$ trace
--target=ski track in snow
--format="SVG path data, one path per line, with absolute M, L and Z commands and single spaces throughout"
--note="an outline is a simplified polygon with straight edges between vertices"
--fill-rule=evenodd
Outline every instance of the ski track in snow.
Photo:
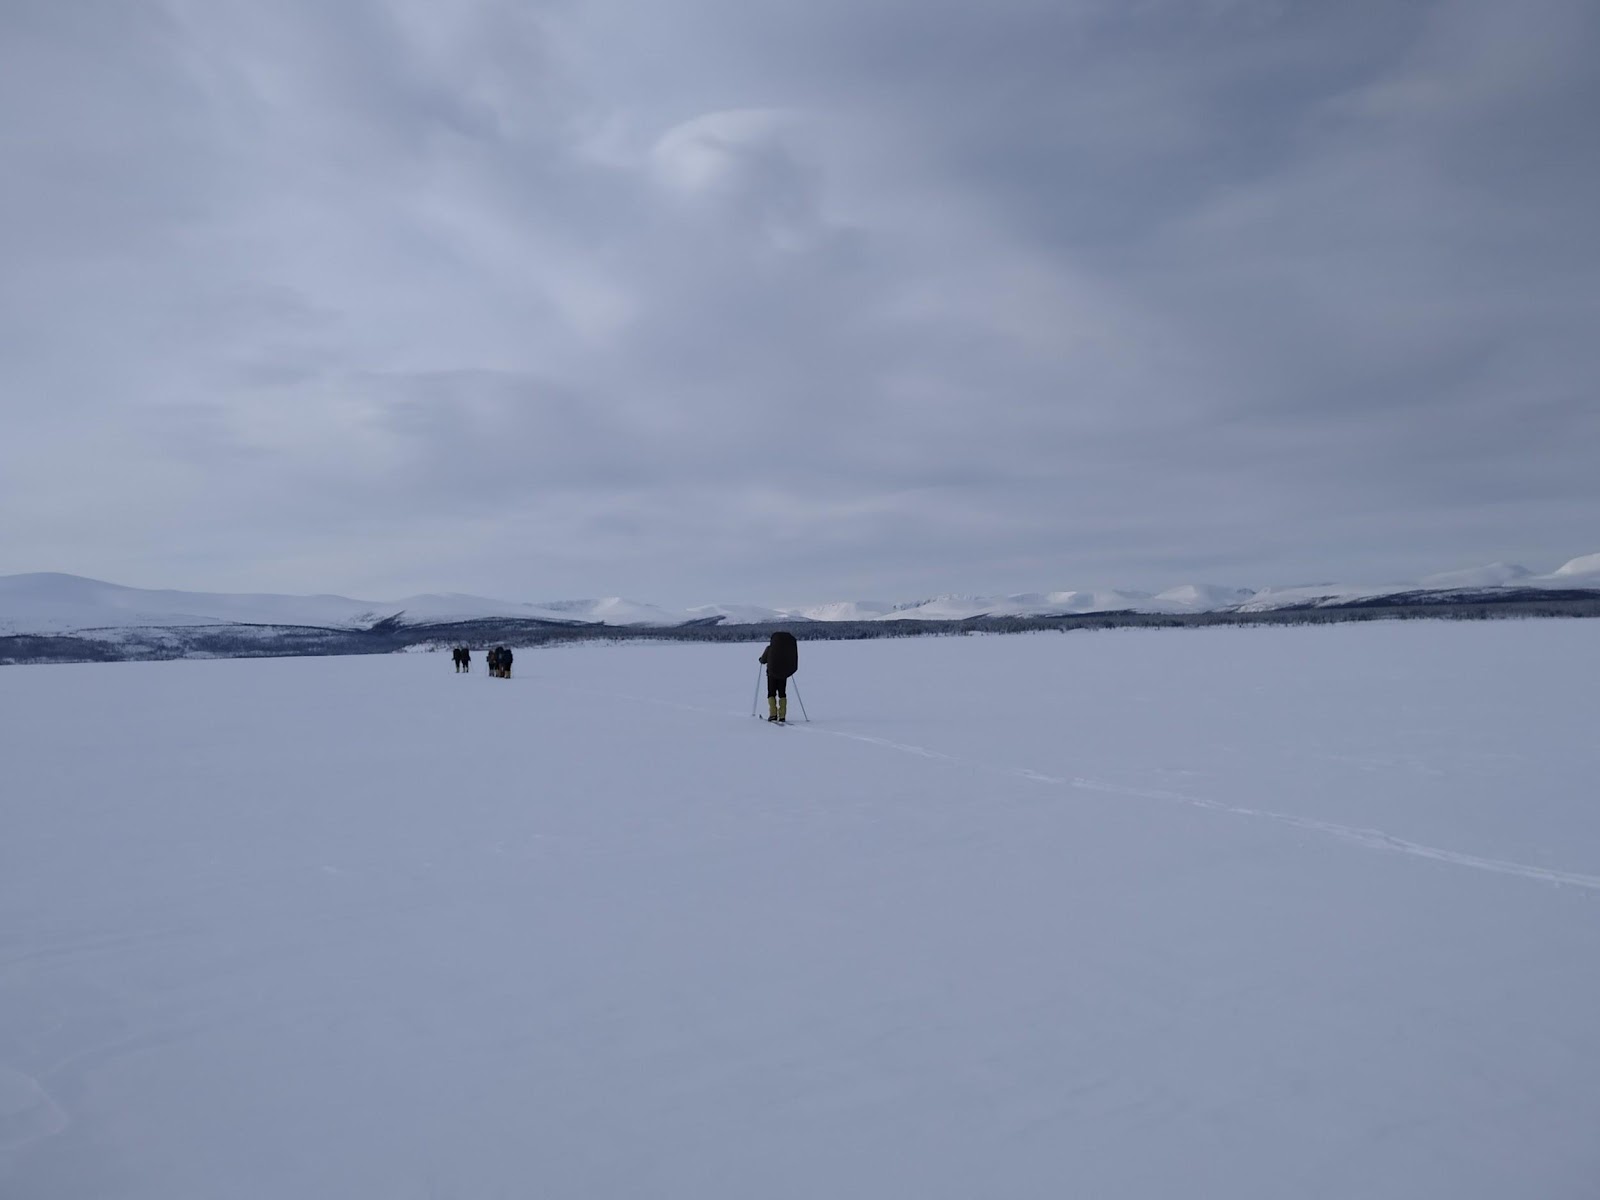
M 1404 855 L 1507 876 L 1520 877 L 1558 886 L 1570 886 L 1600 891 L 1600 876 L 1546 868 L 1509 860 L 1487 858 L 1407 840 L 1377 829 L 1357 827 L 1288 813 L 1237 805 L 1171 790 L 1136 788 L 1083 777 L 1056 777 L 1025 767 L 1005 767 L 952 755 L 924 747 L 842 729 L 820 727 L 807 719 L 787 724 L 805 733 L 843 738 L 918 757 L 1056 787 L 1186 805 L 1193 808 L 1268 821 L 1327 836 L 1368 849 Z M 734 716 L 729 711 L 647 697 L 591 692 L 625 700 L 717 716 Z
M 1403 854 L 1499 874 L 1528 878 L 1548 883 L 1600 890 L 1600 876 L 1544 868 L 1507 860 L 1486 858 L 1406 840 L 1376 829 L 1355 827 L 1298 815 L 1231 804 L 1169 790 L 1141 789 L 1080 777 L 1067 778 L 1052 776 L 1027 768 L 1006 768 L 958 758 L 925 748 L 835 729 L 812 728 L 807 732 L 847 738 L 923 757 L 939 759 L 993 773 L 1001 773 L 1033 782 L 1088 791 L 1176 803 L 1206 810 L 1273 821 L 1311 832 L 1323 834 L 1370 849 Z

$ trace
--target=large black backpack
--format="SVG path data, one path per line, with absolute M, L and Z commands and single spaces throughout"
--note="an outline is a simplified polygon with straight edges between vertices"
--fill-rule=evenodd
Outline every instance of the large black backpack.
M 791 675 L 798 671 L 798 650 L 796 638 L 789 631 L 779 631 L 772 634 L 767 657 L 768 665 L 777 669 L 780 674 Z

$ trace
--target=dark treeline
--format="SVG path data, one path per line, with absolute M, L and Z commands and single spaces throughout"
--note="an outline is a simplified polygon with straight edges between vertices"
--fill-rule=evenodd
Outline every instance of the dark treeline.
M 1223 612 L 1180 615 L 1125 612 L 1023 617 L 979 616 L 961 620 L 800 621 L 731 625 L 702 621 L 670 627 L 611 626 L 514 619 L 488 619 L 432 625 L 403 625 L 393 617 L 361 631 L 294 626 L 209 626 L 86 632 L 83 636 L 0 636 L 0 664 L 161 660 L 190 657 L 270 657 L 393 653 L 411 648 L 466 645 L 479 650 L 498 644 L 522 648 L 558 643 L 592 641 L 766 642 L 775 629 L 788 628 L 801 640 L 860 640 L 878 638 L 1108 629 L 1327 624 L 1378 620 L 1600 617 L 1600 595 L 1587 591 L 1527 591 L 1450 600 L 1432 594 L 1363 599 L 1335 606 L 1287 608 L 1261 612 Z

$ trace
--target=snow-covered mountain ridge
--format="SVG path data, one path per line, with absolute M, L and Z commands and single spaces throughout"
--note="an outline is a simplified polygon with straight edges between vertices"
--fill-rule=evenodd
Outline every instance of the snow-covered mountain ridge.
M 122 629 L 254 625 L 365 629 L 383 620 L 405 625 L 446 624 L 485 619 L 517 619 L 566 624 L 666 627 L 688 623 L 752 624 L 782 620 L 833 621 L 962 620 L 980 616 L 1048 616 L 1130 611 L 1144 613 L 1258 612 L 1291 607 L 1331 606 L 1401 596 L 1461 597 L 1470 593 L 1507 594 L 1526 589 L 1592 590 L 1600 594 L 1600 553 L 1575 558 L 1546 575 L 1505 563 L 1429 576 L 1417 582 L 1378 585 L 1326 584 L 1256 589 L 1185 583 L 1157 593 L 1132 590 L 1063 590 L 991 596 L 947 594 L 909 602 L 845 601 L 780 608 L 741 604 L 710 604 L 677 610 L 617 597 L 523 603 L 452 593 L 417 595 L 394 601 L 370 601 L 331 595 L 232 594 L 140 589 L 59 573 L 0 575 L 0 636 L 65 634 Z

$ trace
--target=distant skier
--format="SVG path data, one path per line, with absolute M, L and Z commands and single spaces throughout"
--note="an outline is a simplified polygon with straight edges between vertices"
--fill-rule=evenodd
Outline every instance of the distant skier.
M 470 650 L 465 647 L 455 647 L 453 651 L 453 659 L 457 673 L 470 672 Z
M 488 652 L 488 659 L 491 675 L 502 678 L 510 678 L 512 659 L 512 652 L 504 646 L 498 646 Z
M 787 701 L 786 686 L 787 680 L 798 671 L 798 648 L 794 635 L 787 631 L 777 631 L 772 634 L 768 645 L 761 655 L 759 661 L 766 665 L 769 711 L 768 721 L 786 724 Z

